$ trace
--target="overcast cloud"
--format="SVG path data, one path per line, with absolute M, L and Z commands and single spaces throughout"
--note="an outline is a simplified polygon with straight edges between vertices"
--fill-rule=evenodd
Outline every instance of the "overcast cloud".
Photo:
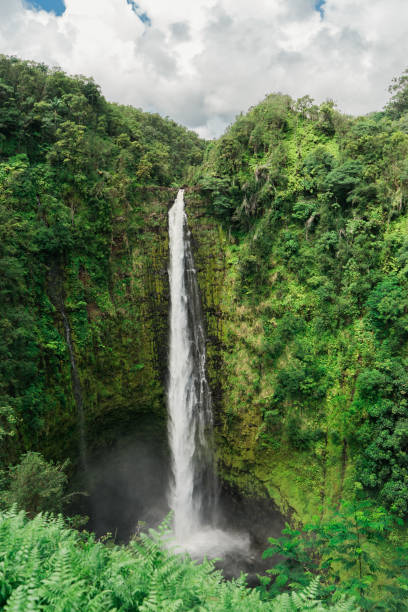
M 109 100 L 132 105 L 168 116 L 208 137 L 217 136 L 237 114 L 260 101 L 267 93 L 279 91 L 297 97 L 309 94 L 319 102 L 332 97 L 344 112 L 361 114 L 382 108 L 388 97 L 387 89 L 392 77 L 399 75 L 408 65 L 408 2 L 404 0 L 326 0 L 323 15 L 316 9 L 314 0 L 143 0 L 130 4 L 125 0 L 65 0 L 66 10 L 62 16 L 32 9 L 22 0 L 0 0 L 0 52 L 59 66 L 70 73 L 93 76 Z

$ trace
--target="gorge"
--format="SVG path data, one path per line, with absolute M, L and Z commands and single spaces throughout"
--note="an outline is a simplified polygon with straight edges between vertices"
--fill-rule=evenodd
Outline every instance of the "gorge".
M 308 585 L 312 576 L 321 575 L 324 604 L 330 605 L 333 589 L 357 598 L 361 609 L 370 609 L 370 597 L 392 611 L 387 580 L 404 581 L 405 565 L 392 541 L 404 543 L 408 503 L 406 410 L 407 360 L 407 110 L 393 101 L 382 111 L 358 118 L 343 115 L 331 104 L 273 94 L 239 117 L 219 140 L 207 142 L 167 118 L 107 102 L 91 79 L 69 77 L 60 71 L 2 56 L 0 62 L 1 137 L 0 141 L 1 291 L 1 502 L 5 513 L 14 502 L 34 517 L 39 510 L 88 515 L 97 538 L 112 533 L 114 555 L 127 555 L 148 526 L 157 526 L 172 508 L 177 541 L 188 550 L 203 549 L 192 535 L 212 531 L 218 544 L 227 532 L 249 533 L 251 546 L 261 552 L 270 536 L 277 538 L 287 520 L 294 566 L 277 569 L 280 578 L 266 587 L 252 609 L 265 609 L 260 598 Z M 54 505 L 37 491 L 48 481 L 27 469 L 37 452 L 60 474 L 66 469 L 69 486 Z M 337 566 L 330 556 L 331 534 L 340 530 L 348 546 Z M 359 565 L 356 530 L 363 535 L 364 562 Z M 70 508 L 63 500 L 76 490 L 90 494 L 74 498 Z M 378 567 L 380 558 L 386 564 L 387 582 Z M 321 558 L 331 560 L 322 573 Z

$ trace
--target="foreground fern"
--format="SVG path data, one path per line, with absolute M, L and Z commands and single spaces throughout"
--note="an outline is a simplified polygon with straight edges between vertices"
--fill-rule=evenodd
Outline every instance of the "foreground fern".
M 329 609 L 317 601 L 319 583 L 315 581 L 302 593 L 284 594 L 270 601 L 262 601 L 258 592 L 246 588 L 244 578 L 230 582 L 223 581 L 221 572 L 215 570 L 212 562 L 197 564 L 189 559 L 169 552 L 164 547 L 165 528 L 151 532 L 150 536 L 143 534 L 127 546 L 108 546 L 96 541 L 92 534 L 80 533 L 66 527 L 62 518 L 39 514 L 32 520 L 28 520 L 24 513 L 13 510 L 0 514 L 0 607 L 7 612 L 32 612 L 42 610 L 51 610 L 57 612 L 129 611 L 152 612 L 162 611 L 239 612 L 313 610 L 352 611 L 356 609 L 351 602 L 343 602 Z

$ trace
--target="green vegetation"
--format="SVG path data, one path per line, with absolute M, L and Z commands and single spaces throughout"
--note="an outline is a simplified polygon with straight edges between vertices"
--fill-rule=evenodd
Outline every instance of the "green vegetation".
M 172 611 L 251 612 L 264 611 L 329 610 L 336 612 L 357 610 L 351 599 L 327 607 L 318 601 L 318 582 L 314 581 L 308 588 L 298 593 L 286 594 L 264 602 L 259 593 L 245 587 L 244 580 L 224 581 L 220 572 L 215 570 L 212 562 L 207 561 L 200 565 L 166 550 L 166 526 L 148 536 L 143 534 L 133 540 L 125 548 L 95 541 L 94 536 L 65 528 L 62 517 L 54 518 L 40 514 L 28 522 L 23 514 L 12 511 L 0 515 L 0 606 L 7 612 L 48 610 L 59 611 L 114 611 L 167 612 Z
M 167 249 L 167 203 L 173 196 L 172 184 L 201 160 L 203 144 L 195 134 L 169 120 L 131 108 L 106 103 L 94 81 L 81 77 L 72 78 L 57 69 L 0 56 L 0 326 L 0 434 L 1 438 L 0 467 L 16 461 L 20 452 L 41 450 L 46 456 L 63 462 L 69 456 L 75 465 L 78 452 L 77 413 L 83 404 L 88 449 L 106 446 L 125 433 L 136 431 L 157 439 L 165 436 L 165 414 L 162 383 L 165 373 L 168 305 L 166 271 Z M 70 329 L 73 356 L 77 372 L 72 370 L 66 328 Z
M 92 79 L 68 76 L 57 69 L 0 56 L 0 501 L 4 509 L 0 521 L 0 598 L 5 610 L 291 610 L 406 609 L 407 574 L 406 521 L 408 514 L 408 210 L 408 74 L 394 80 L 386 110 L 357 119 L 341 115 L 330 100 L 317 107 L 308 96 L 297 101 L 275 93 L 235 121 L 220 140 L 206 144 L 194 134 L 165 118 L 106 102 Z M 216 439 L 220 477 L 245 493 L 271 496 L 290 522 L 282 537 L 272 541 L 265 555 L 284 555 L 258 590 L 248 590 L 243 581 L 226 583 L 210 562 L 198 565 L 165 550 L 163 532 L 139 536 L 122 548 L 68 528 L 62 519 L 38 513 L 63 511 L 73 472 L 78 469 L 81 431 L 89 453 L 105 449 L 125 436 L 139 436 L 166 452 L 164 385 L 166 375 L 168 292 L 167 206 L 181 183 L 195 184 L 186 196 L 208 333 L 208 368 L 215 406 Z
M 317 107 L 309 97 L 294 102 L 288 96 L 271 95 L 232 124 L 223 137 L 208 146 L 202 167 L 195 177 L 202 194 L 194 197 L 193 232 L 208 246 L 211 242 L 200 229 L 203 217 L 222 265 L 215 269 L 216 282 L 205 274 L 208 259 L 198 245 L 197 260 L 201 259 L 200 282 L 207 304 L 210 374 L 217 383 L 217 444 L 221 476 L 248 494 L 270 495 L 291 520 L 285 538 L 273 545 L 269 552 L 282 552 L 288 559 L 272 573 L 279 576 L 272 586 L 273 593 L 321 574 L 324 588 L 353 594 L 363 609 L 406 610 L 406 521 L 408 509 L 407 401 L 407 282 L 406 251 L 408 186 L 407 177 L 408 128 L 407 79 L 406 74 L 391 87 L 393 97 L 384 111 L 360 118 L 342 116 L 330 101 Z
M 268 573 L 276 577 L 269 587 L 270 578 L 262 578 L 262 586 L 269 594 L 278 592 L 289 585 L 298 587 L 308 583 L 311 577 L 317 573 L 321 576 L 322 591 L 328 598 L 333 592 L 351 595 L 363 610 L 406 610 L 406 598 L 408 575 L 408 561 L 407 546 L 400 541 L 395 528 L 402 525 L 402 520 L 397 520 L 383 509 L 367 501 L 362 502 L 344 502 L 341 508 L 334 509 L 332 518 L 326 521 L 316 518 L 313 523 L 305 525 L 302 531 L 294 529 L 287 525 L 281 538 L 270 538 L 270 547 L 264 552 L 264 559 L 279 554 L 281 560 Z M 381 550 L 382 556 L 377 553 Z
M 385 111 L 356 119 L 341 115 L 329 101 L 317 108 L 308 97 L 295 102 L 287 96 L 271 95 L 245 115 L 240 115 L 223 137 L 209 146 L 197 181 L 205 196 L 200 206 L 225 229 L 224 248 L 227 266 L 218 305 L 223 324 L 221 357 L 227 374 L 223 384 L 222 417 L 219 434 L 225 476 L 247 489 L 248 474 L 256 474 L 260 489 L 266 488 L 282 508 L 292 507 L 301 519 L 309 518 L 321 507 L 323 513 L 344 496 L 352 497 L 356 481 L 376 500 L 404 518 L 408 511 L 407 399 L 407 269 L 406 265 L 408 117 L 406 75 L 392 87 L 394 95 Z
M 68 478 L 64 471 L 69 463 L 67 459 L 63 464 L 57 465 L 47 462 L 39 453 L 29 452 L 22 455 L 20 463 L 14 466 L 10 467 L 3 483 L 5 491 L 0 491 L 0 500 L 6 507 L 15 505 L 20 509 L 25 510 L 29 516 L 33 517 L 40 512 L 61 512 L 64 504 L 67 500 L 65 493 Z

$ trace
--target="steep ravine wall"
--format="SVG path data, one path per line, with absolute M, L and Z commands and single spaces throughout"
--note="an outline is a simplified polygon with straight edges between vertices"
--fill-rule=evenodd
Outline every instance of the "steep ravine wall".
M 265 363 L 261 314 L 244 303 L 236 289 L 240 262 L 239 251 L 215 220 L 206 214 L 206 203 L 198 192 L 186 191 L 186 205 L 193 237 L 195 256 L 207 325 L 208 339 L 208 371 L 214 398 L 219 475 L 226 487 L 232 487 L 245 497 L 263 497 L 272 499 L 284 515 L 296 522 L 302 522 L 316 515 L 321 515 L 331 506 L 338 503 L 348 485 L 353 466 L 348 460 L 347 449 L 333 443 L 328 434 L 314 452 L 297 450 L 279 440 L 279 429 L 274 433 L 263 418 L 265 407 L 273 393 L 273 384 Z M 329 422 L 323 424 L 327 431 Z M 274 435 L 277 443 L 273 444 Z
M 72 341 L 83 397 L 87 451 L 98 468 L 96 483 L 109 489 L 106 479 L 111 478 L 109 462 L 119 471 L 124 463 L 129 463 L 128 472 L 123 474 L 122 483 L 127 482 L 130 469 L 138 470 L 139 454 L 127 448 L 137 440 L 151 446 L 165 464 L 167 453 L 165 386 L 167 367 L 169 292 L 168 285 L 168 209 L 176 194 L 175 190 L 140 191 L 138 199 L 114 218 L 108 264 L 103 277 L 79 258 L 65 269 L 59 280 L 66 313 L 72 332 Z M 207 329 L 207 351 L 208 373 L 214 403 L 218 468 L 223 487 L 234 499 L 263 497 L 274 502 L 286 516 L 305 520 L 338 497 L 347 475 L 347 449 L 339 449 L 328 440 L 318 455 L 264 443 L 266 426 L 262 416 L 262 408 L 273 391 L 265 371 L 259 313 L 244 304 L 235 290 L 240 260 L 235 246 L 217 222 L 206 214 L 206 204 L 198 192 L 187 188 L 185 199 Z M 49 368 L 49 387 L 55 394 L 55 412 L 48 418 L 42 446 L 47 456 L 59 459 L 69 456 L 75 460 L 78 456 L 78 416 L 73 394 L 69 355 L 65 345 L 63 319 L 55 307 L 52 315 L 62 347 L 59 368 Z M 108 518 L 100 530 L 110 527 Z
M 55 395 L 55 411 L 49 415 L 43 437 L 42 448 L 46 455 L 58 459 L 70 456 L 75 464 L 78 453 L 78 418 L 70 370 L 71 366 L 64 335 L 64 323 L 60 308 L 55 307 L 55 291 L 63 298 L 64 311 L 71 327 L 72 344 L 82 395 L 87 453 L 92 456 L 122 439 L 137 436 L 166 448 L 166 415 L 164 395 L 167 361 L 167 322 L 169 302 L 167 268 L 168 257 L 167 210 L 176 190 L 142 190 L 135 201 L 113 219 L 110 254 L 103 253 L 107 263 L 103 276 L 100 268 L 78 257 L 68 265 L 54 267 L 53 287 L 48 282 L 48 294 L 54 306 L 48 309 L 48 317 L 52 318 L 62 350 L 58 369 L 45 365 L 48 387 Z

